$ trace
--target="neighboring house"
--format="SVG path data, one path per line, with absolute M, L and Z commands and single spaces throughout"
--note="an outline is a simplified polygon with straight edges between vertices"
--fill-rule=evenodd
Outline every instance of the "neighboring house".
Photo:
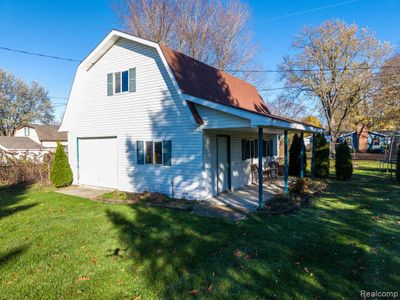
M 360 127 L 355 131 L 350 132 L 346 132 L 341 135 L 338 140 L 342 142 L 346 141 L 348 145 L 352 148 L 357 152 L 365 153 L 366 152 L 384 152 L 390 142 L 390 137 L 384 134 L 374 131 L 370 131 L 365 127 Z
M 14 136 L 17 137 L 27 137 L 44 147 L 48 148 L 50 150 L 54 150 L 57 146 L 57 142 L 59 142 L 66 147 L 67 143 L 67 134 L 64 132 L 58 132 L 60 125 L 47 125 L 31 124 L 18 128 Z
M 251 165 L 257 163 L 259 154 L 263 156 L 263 164 L 267 162 L 268 158 L 278 153 L 278 136 L 286 131 L 307 132 L 322 132 L 322 129 L 272 115 L 254 86 L 230 75 L 162 45 L 114 30 L 85 58 L 78 67 L 60 130 L 68 132 L 69 160 L 74 176 L 74 184 L 103 187 L 135 192 L 155 191 L 178 197 L 200 200 L 250 184 L 254 180 Z M 264 140 L 258 144 L 259 135 Z M 264 150 L 258 153 L 258 146 Z
M 42 161 L 44 156 L 49 150 L 45 147 L 42 146 L 31 139 L 27 137 L 18 137 L 0 136 L 0 150 L 1 154 L 3 154 L 7 156 L 11 156 L 18 159 L 22 158 L 26 158 L 34 160 Z

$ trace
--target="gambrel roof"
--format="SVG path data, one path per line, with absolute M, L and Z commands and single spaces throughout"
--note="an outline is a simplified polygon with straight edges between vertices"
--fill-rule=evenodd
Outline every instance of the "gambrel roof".
M 210 66 L 184 54 L 171 49 L 164 45 L 159 45 L 173 74 L 182 92 L 189 95 L 215 102 L 219 104 L 227 105 L 270 116 L 271 114 L 265 103 L 257 91 L 256 87 L 244 81 L 225 72 Z
M 79 81 L 77 73 L 87 71 L 120 39 L 124 39 L 156 49 L 176 90 L 182 105 L 191 116 L 192 122 L 202 125 L 202 121 L 196 115 L 195 106 L 191 106 L 190 102 L 207 107 L 250 120 L 252 127 L 265 126 L 311 132 L 323 132 L 324 129 L 286 118 L 271 114 L 267 106 L 254 86 L 221 70 L 212 67 L 186 55 L 171 49 L 166 46 L 113 29 L 80 64 L 78 68 L 74 82 Z M 68 131 L 70 120 L 74 113 L 72 106 L 76 105 L 73 101 L 77 101 L 72 89 L 67 105 L 60 131 Z

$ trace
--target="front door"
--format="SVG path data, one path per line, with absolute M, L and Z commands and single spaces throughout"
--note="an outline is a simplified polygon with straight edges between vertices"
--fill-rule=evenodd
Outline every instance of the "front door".
M 230 188 L 230 148 L 229 146 L 230 140 L 228 136 L 217 136 L 217 189 L 218 193 L 226 191 Z

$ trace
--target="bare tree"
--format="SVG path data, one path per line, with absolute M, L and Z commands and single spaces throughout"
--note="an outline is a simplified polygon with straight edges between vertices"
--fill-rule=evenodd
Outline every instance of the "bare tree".
M 348 25 L 338 20 L 328 21 L 317 27 L 305 27 L 303 31 L 295 37 L 292 47 L 293 53 L 284 57 L 284 61 L 281 66 L 282 78 L 286 80 L 287 86 L 298 90 L 319 103 L 323 110 L 327 125 L 333 141 L 337 139 L 347 119 L 363 100 L 371 96 L 374 84 L 374 74 L 373 69 L 379 66 L 390 50 L 389 46 L 378 41 L 373 34 L 364 28 L 360 30 L 356 25 Z M 331 143 L 331 153 L 334 153 L 334 143 Z
M 295 98 L 288 94 L 281 94 L 273 100 L 268 103 L 268 107 L 273 114 L 280 116 L 298 120 L 302 117 L 307 116 L 307 107 L 299 98 Z
M 18 127 L 34 122 L 39 122 L 47 124 L 53 120 L 53 107 L 48 96 L 47 91 L 36 82 L 34 82 L 30 85 L 27 84 L 20 79 L 15 78 L 11 73 L 8 73 L 0 69 L 0 135 L 13 136 Z
M 137 36 L 165 44 L 172 48 L 219 69 L 227 70 L 231 73 L 254 82 L 262 76 L 256 73 L 248 72 L 239 72 L 238 69 L 249 68 L 260 68 L 253 62 L 259 48 L 252 42 L 252 34 L 247 25 L 251 15 L 251 11 L 248 5 L 240 0 L 231 0 L 227 1 L 217 0 L 122 0 L 115 5 L 118 17 L 125 30 Z

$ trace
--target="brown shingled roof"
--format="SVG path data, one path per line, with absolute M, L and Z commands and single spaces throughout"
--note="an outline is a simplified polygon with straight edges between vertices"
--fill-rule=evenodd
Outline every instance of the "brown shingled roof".
M 58 132 L 58 130 L 60 126 L 58 125 L 46 125 L 30 124 L 32 125 L 28 125 L 28 127 L 34 128 L 38 136 L 40 141 L 58 141 L 62 142 L 63 141 L 67 141 L 67 133 L 65 132 Z
M 265 103 L 254 86 L 223 71 L 219 70 L 197 60 L 186 55 L 169 48 L 164 45 L 159 45 L 162 51 L 182 92 L 189 95 L 207 100 L 220 104 L 232 106 L 253 112 L 267 115 L 271 115 Z
M 45 147 L 43 147 L 39 144 L 35 142 L 31 139 L 27 137 L 16 137 L 4 136 L 0 136 L 0 145 L 5 148 L 9 150 L 36 150 L 45 149 Z

